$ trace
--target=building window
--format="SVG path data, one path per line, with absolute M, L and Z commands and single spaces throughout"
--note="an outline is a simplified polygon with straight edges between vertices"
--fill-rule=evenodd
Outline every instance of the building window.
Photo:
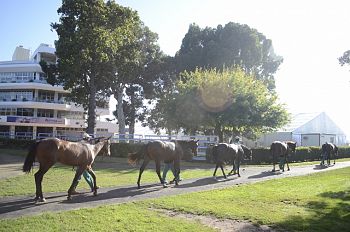
M 54 92 L 50 91 L 39 91 L 38 93 L 38 97 L 39 101 L 48 102 L 53 102 L 54 100 Z
M 0 101 L 11 101 L 12 99 L 12 93 L 8 91 L 1 91 L 0 94 Z
M 57 113 L 57 117 L 60 118 L 73 119 L 82 120 L 84 119 L 84 115 L 83 112 L 75 111 L 58 111 Z
M 0 81 L 3 82 L 17 81 L 20 82 L 34 80 L 34 72 L 0 72 Z
M 17 112 L 16 108 L 0 108 L 0 115 L 3 116 L 11 116 L 11 115 L 13 116 L 17 114 Z
M 34 109 L 30 108 L 17 108 L 17 116 L 32 116 L 30 117 L 34 116 Z
M 54 116 L 54 110 L 44 109 L 38 109 L 37 115 L 38 117 L 42 117 L 53 118 Z
M 14 92 L 15 95 L 17 100 L 27 100 L 32 101 L 33 99 L 33 91 L 18 91 Z

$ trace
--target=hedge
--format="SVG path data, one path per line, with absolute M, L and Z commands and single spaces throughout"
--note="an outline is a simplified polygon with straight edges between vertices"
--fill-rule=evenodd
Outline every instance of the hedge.
M 140 143 L 112 143 L 111 146 L 111 156 L 116 157 L 127 157 L 128 153 L 136 152 L 139 151 L 144 144 Z M 34 142 L 35 144 L 35 140 L 24 140 L 14 139 L 4 138 L 0 138 L 0 148 L 7 149 L 28 149 Z M 193 160 L 192 159 L 192 153 L 188 152 L 185 152 L 183 159 L 187 161 Z

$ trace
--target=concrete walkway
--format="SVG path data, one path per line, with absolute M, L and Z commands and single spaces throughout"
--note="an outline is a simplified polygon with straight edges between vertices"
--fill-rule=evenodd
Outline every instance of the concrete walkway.
M 291 171 L 286 171 L 285 173 L 279 172 L 272 173 L 270 167 L 248 167 L 245 169 L 241 169 L 241 177 L 231 176 L 226 180 L 221 177 L 217 178 L 210 177 L 204 178 L 190 179 L 182 181 L 178 187 L 173 185 L 168 188 L 163 188 L 159 183 L 151 184 L 144 184 L 141 189 L 137 189 L 136 185 L 128 186 L 104 188 L 99 189 L 98 196 L 93 196 L 92 193 L 85 193 L 74 196 L 72 200 L 68 201 L 66 193 L 44 193 L 47 202 L 37 204 L 33 201 L 34 195 L 28 196 L 4 197 L 0 199 L 0 218 L 14 218 L 22 216 L 26 216 L 39 214 L 50 211 L 54 212 L 107 205 L 129 202 L 162 197 L 194 192 L 210 190 L 228 187 L 246 183 L 249 183 L 284 177 L 298 176 L 341 168 L 350 166 L 350 162 L 340 162 L 335 165 L 325 168 L 318 166 L 309 166 L 291 167 Z M 135 183 L 137 177 L 135 174 Z

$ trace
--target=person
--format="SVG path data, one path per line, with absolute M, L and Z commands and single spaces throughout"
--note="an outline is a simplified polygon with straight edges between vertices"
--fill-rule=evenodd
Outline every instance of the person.
M 164 168 L 162 175 L 162 177 L 163 185 L 165 186 L 169 183 L 166 179 L 167 173 L 170 169 L 171 170 L 175 178 L 175 175 L 174 162 L 172 161 L 170 162 L 164 162 L 165 165 Z M 181 180 L 180 175 L 179 173 L 178 181 L 181 181 L 182 179 Z M 175 179 L 174 177 L 174 180 L 170 181 L 170 184 L 174 182 Z
M 84 170 L 84 172 L 82 174 L 85 180 L 89 186 L 92 193 L 94 190 L 94 184 L 93 179 L 89 172 L 86 170 Z M 83 138 L 82 142 L 91 143 L 93 141 L 91 136 L 85 132 L 83 134 Z M 78 179 L 78 181 L 72 192 L 72 194 L 79 194 L 76 190 L 76 188 L 78 185 L 81 179 L 81 175 Z M 97 189 L 99 189 L 99 186 L 96 186 Z
M 234 140 L 235 145 L 236 144 L 240 144 L 240 137 L 238 136 L 236 136 Z

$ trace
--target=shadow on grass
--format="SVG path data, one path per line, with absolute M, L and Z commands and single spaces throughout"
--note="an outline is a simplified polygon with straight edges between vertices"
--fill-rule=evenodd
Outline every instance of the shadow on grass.
M 311 201 L 305 206 L 307 210 L 311 212 L 310 217 L 303 217 L 295 215 L 282 222 L 277 224 L 278 227 L 286 229 L 290 231 L 315 231 L 319 232 L 338 231 L 350 231 L 350 196 L 349 191 L 340 191 L 338 192 L 326 192 L 318 195 L 325 199 L 322 201 Z M 334 201 L 328 201 L 326 198 L 336 200 Z

